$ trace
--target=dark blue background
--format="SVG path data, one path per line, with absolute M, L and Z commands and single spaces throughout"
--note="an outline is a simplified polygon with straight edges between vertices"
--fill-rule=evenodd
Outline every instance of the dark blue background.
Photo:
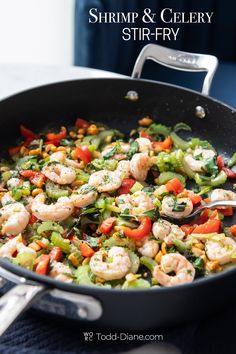
M 235 90 L 236 74 L 236 1 L 208 0 L 136 0 L 77 0 L 75 16 L 75 65 L 79 65 L 122 73 L 130 76 L 136 58 L 143 46 L 150 42 L 144 41 L 123 41 L 121 33 L 123 27 L 147 27 L 151 29 L 157 27 L 181 27 L 176 41 L 158 41 L 158 44 L 185 51 L 217 55 L 220 61 L 220 65 L 213 82 L 211 95 L 236 108 L 236 94 Z M 156 24 L 143 24 L 140 19 L 136 24 L 92 24 L 88 22 L 90 8 L 96 8 L 100 11 L 135 11 L 142 14 L 143 9 L 148 7 L 159 14 L 163 8 L 169 7 L 176 11 L 191 11 L 214 12 L 212 19 L 212 24 L 165 24 L 160 21 Z M 168 69 L 164 69 L 157 65 L 148 63 L 145 67 L 143 77 L 178 84 L 198 90 L 201 88 L 201 75 L 189 73 L 185 74 Z

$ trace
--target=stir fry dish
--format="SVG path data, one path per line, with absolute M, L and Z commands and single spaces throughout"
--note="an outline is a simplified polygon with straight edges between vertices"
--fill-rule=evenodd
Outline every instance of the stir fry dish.
M 15 264 L 63 282 L 102 287 L 123 289 L 171 286 L 190 282 L 199 277 L 208 276 L 234 266 L 236 259 L 236 225 L 226 227 L 223 220 L 233 215 L 232 207 L 213 209 L 204 209 L 201 214 L 187 222 L 183 220 L 199 205 L 217 200 L 236 200 L 236 193 L 221 187 L 229 178 L 233 184 L 236 175 L 232 169 L 236 162 L 236 152 L 228 161 L 224 161 L 211 144 L 196 137 L 182 139 L 183 130 L 191 132 L 191 127 L 183 123 L 178 123 L 173 128 L 154 122 L 149 116 L 139 120 L 137 128 L 132 130 L 128 136 L 124 136 L 121 132 L 98 123 L 91 122 L 78 118 L 73 127 L 62 127 L 58 130 L 35 133 L 24 126 L 20 126 L 21 137 L 17 146 L 9 148 L 9 159 L 1 161 L 0 220 L 0 257 L 5 257 Z

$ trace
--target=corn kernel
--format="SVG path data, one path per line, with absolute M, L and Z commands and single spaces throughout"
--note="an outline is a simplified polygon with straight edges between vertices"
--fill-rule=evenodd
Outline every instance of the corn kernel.
M 204 249 L 204 245 L 200 242 L 199 242 L 195 244 L 195 247 L 200 249 L 203 250 Z
M 62 146 L 60 146 L 56 148 L 55 152 L 64 151 L 66 151 L 66 147 Z
M 28 155 L 28 149 L 24 146 L 22 146 L 20 150 L 20 153 L 23 155 L 27 153 Z
M 160 250 L 155 257 L 155 260 L 159 265 L 161 260 L 162 254 L 162 253 Z
M 165 242 L 163 242 L 161 246 L 161 250 L 163 255 L 167 254 L 166 247 L 167 246 Z
M 82 263 L 82 265 L 86 265 L 89 264 L 90 260 L 90 257 L 88 257 L 84 259 Z
M 84 135 L 86 131 L 86 129 L 84 128 L 79 128 L 78 131 L 79 136 L 80 135 Z
M 106 280 L 97 276 L 95 279 L 95 282 L 98 283 L 104 283 L 105 281 Z
M 93 157 L 96 158 L 101 158 L 101 153 L 98 151 L 94 151 L 93 153 Z
M 31 193 L 33 197 L 34 197 L 39 194 L 43 192 L 44 191 L 40 188 L 37 188 L 31 191 L 33 192 Z
M 41 250 L 41 247 L 35 242 L 33 242 L 29 244 L 28 247 L 29 247 L 37 252 L 37 251 Z
M 150 117 L 146 116 L 148 117 L 145 117 L 141 119 L 140 119 L 138 123 L 140 124 L 138 125 L 144 126 L 148 126 L 152 124 L 153 122 L 153 121 Z
M 84 184 L 85 184 L 85 182 L 80 180 L 74 180 L 76 181 L 72 182 L 71 187 L 73 188 L 81 186 Z
M 29 156 L 36 155 L 40 155 L 40 150 L 38 149 L 34 149 L 29 151 Z
M 206 253 L 202 250 L 193 246 L 191 249 L 191 250 L 194 255 L 194 256 L 199 257 L 205 254 Z
M 45 158 L 49 157 L 49 154 L 47 152 L 43 152 L 42 155 L 43 158 Z
M 75 139 L 77 136 L 77 134 L 73 131 L 72 130 L 69 134 L 71 138 Z
M 87 129 L 87 133 L 90 135 L 94 135 L 98 134 L 98 129 L 96 125 L 95 124 L 91 124 Z
M 202 260 L 203 260 L 204 264 L 206 264 L 208 260 L 206 256 L 206 254 L 205 254 L 201 256 Z
M 221 271 L 222 269 L 222 268 L 219 263 L 218 261 L 207 261 L 206 265 L 206 269 L 209 271 Z
M 68 258 L 71 262 L 73 265 L 73 266 L 78 267 L 79 265 L 79 261 L 77 257 L 72 253 L 71 253 Z
M 48 152 L 50 151 L 55 152 L 57 148 L 54 144 L 48 144 L 45 149 L 45 152 L 49 153 Z

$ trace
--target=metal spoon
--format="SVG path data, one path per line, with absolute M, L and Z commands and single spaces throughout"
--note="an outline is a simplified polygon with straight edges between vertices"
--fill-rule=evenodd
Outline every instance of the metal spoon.
M 205 209 L 209 209 L 217 207 L 232 207 L 236 208 L 236 200 L 218 200 L 202 205 L 201 205 L 195 209 L 194 210 L 192 213 L 186 216 L 181 218 L 176 218 L 172 217 L 170 218 L 181 220 L 185 220 L 193 217 L 200 213 Z M 162 216 L 164 217 L 168 217 L 168 216 L 163 214 Z

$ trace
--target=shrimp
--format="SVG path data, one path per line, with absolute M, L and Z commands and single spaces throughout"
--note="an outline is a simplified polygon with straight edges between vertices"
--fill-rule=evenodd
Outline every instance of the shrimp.
M 135 140 L 138 144 L 139 148 L 139 152 L 143 153 L 147 153 L 151 151 L 152 149 L 152 145 L 150 140 L 146 138 L 140 137 Z
M 111 153 L 114 148 L 117 147 L 117 149 L 118 150 L 114 151 L 114 156 L 113 154 L 112 158 L 118 160 L 122 160 L 127 157 L 126 156 L 125 154 L 129 151 L 130 147 L 130 144 L 128 143 L 121 142 L 117 143 L 115 142 L 106 146 L 102 152 L 102 157 L 106 156 L 107 154 Z
M 200 147 L 199 147 L 195 149 L 193 155 L 189 154 L 185 155 L 184 159 L 187 164 L 192 171 L 197 172 L 202 172 L 204 169 L 205 165 L 205 161 L 214 157 L 215 156 L 215 152 L 212 150 L 208 149 L 204 149 Z M 197 159 L 200 155 L 201 159 Z
M 149 157 L 147 153 L 137 153 L 135 154 L 134 154 L 130 162 L 130 170 L 132 175 L 136 180 L 141 181 L 145 181 L 146 178 L 149 170 L 151 166 L 150 165 L 150 161 Z
M 0 249 L 0 256 L 3 257 L 11 258 L 13 254 L 17 251 L 17 247 L 20 243 L 21 244 L 23 245 L 22 240 L 22 236 L 20 235 L 15 237 L 14 238 L 7 241 Z
M 153 272 L 154 277 L 161 285 L 166 286 L 171 286 L 186 283 L 192 282 L 194 278 L 195 274 L 195 270 L 192 264 L 183 256 L 179 254 L 175 253 L 171 253 L 162 256 L 161 258 L 160 265 L 155 266 Z M 175 272 L 174 276 L 169 275 L 170 272 Z
M 11 190 L 15 187 L 17 187 L 21 185 L 22 185 L 22 180 L 18 178 L 13 177 L 11 178 L 7 181 L 7 187 Z
M 204 168 L 204 161 L 202 160 L 197 160 L 190 154 L 188 154 L 184 156 L 184 160 L 190 169 L 195 172 L 203 172 Z
M 232 255 L 236 250 L 236 242 L 232 239 L 229 237 L 224 237 L 220 239 L 214 239 L 214 236 L 213 238 L 206 241 L 205 246 L 205 251 L 208 258 L 212 261 L 217 261 L 222 265 L 228 263 L 230 263 L 233 259 L 232 260 Z
M 65 166 L 59 163 L 51 165 L 48 165 L 43 167 L 42 172 L 45 176 L 55 183 L 57 183 L 61 185 L 69 184 L 73 182 L 76 178 L 76 173 L 74 169 L 70 167 Z
M 95 187 L 88 184 L 84 184 L 86 185 L 82 185 L 79 189 L 73 191 L 72 195 L 70 197 L 75 207 L 85 207 L 95 202 L 98 194 L 96 189 Z
M 236 200 L 236 193 L 229 190 L 220 189 L 216 189 L 214 190 L 213 190 L 210 196 L 211 201 L 224 200 Z
M 44 193 L 39 193 L 34 199 L 31 205 L 31 209 L 34 216 L 43 221 L 60 221 L 64 220 L 68 217 L 73 213 L 74 207 L 73 202 L 67 197 L 63 197 L 59 198 L 55 204 L 46 205 L 45 203 L 46 197 Z
M 115 171 L 115 172 L 122 180 L 129 177 L 130 175 L 130 161 L 124 160 L 119 162 Z
M 117 190 L 121 185 L 122 181 L 120 177 L 113 171 L 101 170 L 91 174 L 88 183 L 93 186 L 96 187 L 99 193 L 105 192 L 109 192 Z
M 146 240 L 142 246 L 143 247 L 138 248 L 139 253 L 141 253 L 141 255 L 146 256 L 152 258 L 154 258 L 158 252 L 159 248 L 157 241 L 153 240 Z
M 165 241 L 167 245 L 169 245 L 173 244 L 173 239 L 178 239 L 182 240 L 184 238 L 185 234 L 181 229 L 180 227 L 165 220 L 161 219 L 159 219 L 156 223 L 155 221 L 152 228 L 152 232 L 156 239 L 159 239 Z
M 1 233 L 4 234 L 17 235 L 22 232 L 23 232 L 29 221 L 30 215 L 24 206 L 24 205 L 18 202 L 17 202 L 3 206 L 0 210 L 0 225 L 2 226 Z
M 104 279 L 108 281 L 110 280 L 119 279 L 123 278 L 131 269 L 131 262 L 127 251 L 123 247 L 113 246 L 107 253 L 101 250 L 97 251 L 91 258 L 89 263 L 91 270 L 95 275 Z M 108 260 L 110 261 L 106 261 L 106 257 Z
M 128 209 L 130 214 L 133 215 L 143 214 L 145 212 L 151 210 L 153 210 L 155 207 L 152 200 L 145 192 L 142 191 L 138 191 L 131 195 L 129 194 L 124 194 L 120 195 L 117 199 L 117 204 L 121 210 L 121 212 L 123 212 Z
M 1 202 L 3 206 L 8 204 L 13 203 L 15 202 L 14 198 L 12 196 L 12 192 L 6 192 L 3 197 L 2 196 Z
M 82 165 L 78 162 L 67 158 L 66 155 L 65 151 L 60 151 L 53 153 L 50 157 L 50 162 L 51 162 L 55 161 L 66 165 L 73 168 L 80 168 L 81 166 Z
M 53 266 L 49 274 L 49 276 L 55 279 L 56 280 L 65 282 L 70 283 L 73 281 L 71 269 L 66 265 L 60 262 L 56 262 Z
M 193 208 L 193 204 L 190 198 L 179 198 L 176 200 L 172 197 L 164 197 L 162 201 L 161 214 L 164 215 L 177 219 L 179 219 L 183 218 L 187 216 L 192 213 Z M 179 211 L 174 211 L 176 210 L 181 210 Z

